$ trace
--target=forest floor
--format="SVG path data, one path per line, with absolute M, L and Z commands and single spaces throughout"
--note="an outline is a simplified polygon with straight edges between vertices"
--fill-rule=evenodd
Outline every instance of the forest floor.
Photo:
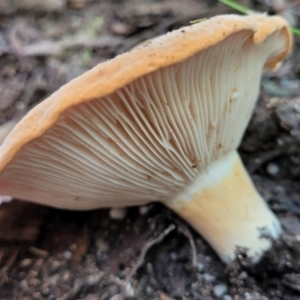
M 142 208 L 135 207 L 129 208 L 125 219 L 117 221 L 110 218 L 108 210 L 77 212 L 54 209 L 15 200 L 0 206 L 0 299 L 70 300 L 74 299 L 95 300 L 139 299 L 160 300 L 216 299 L 231 300 L 279 299 L 292 300 L 300 299 L 300 98 L 300 65 L 299 38 L 295 37 L 294 51 L 276 72 L 267 73 L 263 78 L 260 97 L 252 119 L 239 150 L 244 162 L 258 189 L 280 220 L 284 230 L 281 240 L 275 241 L 271 251 L 267 253 L 259 264 L 253 267 L 247 265 L 242 254 L 230 265 L 224 265 L 203 239 L 174 214 L 160 204 L 152 204 Z M 100 1 L 84 0 L 28 0 L 20 1 L 1 0 L 0 5 L 0 124 L 19 118 L 29 109 L 48 96 L 63 84 L 99 63 L 126 51 L 144 40 L 190 24 L 192 20 L 233 12 L 227 7 L 214 1 L 191 0 L 180 1 L 164 0 Z M 299 8 L 290 6 L 283 12 L 287 18 L 299 18 Z M 263 11 L 267 9 L 263 4 L 253 7 L 251 1 L 242 1 L 251 8 Z M 140 254 L 145 253 L 144 261 Z

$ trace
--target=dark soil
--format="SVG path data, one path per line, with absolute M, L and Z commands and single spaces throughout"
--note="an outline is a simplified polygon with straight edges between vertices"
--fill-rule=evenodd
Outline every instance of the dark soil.
M 248 267 L 246 253 L 238 253 L 236 261 L 226 267 L 201 237 L 163 206 L 154 204 L 141 208 L 129 208 L 125 219 L 118 221 L 110 220 L 108 210 L 81 212 L 64 211 L 16 201 L 2 204 L 0 208 L 0 299 L 72 300 L 119 299 L 216 299 L 231 300 L 278 299 L 293 300 L 300 299 L 300 159 L 300 71 L 299 38 L 295 37 L 294 54 L 275 72 L 269 73 L 263 78 L 260 98 L 240 149 L 240 153 L 258 189 L 282 222 L 284 234 L 257 266 Z M 17 1 L 1 0 L 0 5 L 0 124 L 21 117 L 20 112 L 29 109 L 49 95 L 64 83 L 100 62 L 112 58 L 147 39 L 187 24 L 192 20 L 232 11 L 215 1 L 187 0 L 183 1 L 163 0 L 108 1 L 84 0 L 21 0 Z M 246 1 L 239 1 L 254 9 L 283 13 L 292 20 L 299 19 L 298 8 L 294 6 L 288 10 L 265 6 L 263 1 Z M 292 7 L 288 0 L 284 8 Z M 146 256 L 141 259 L 141 252 Z

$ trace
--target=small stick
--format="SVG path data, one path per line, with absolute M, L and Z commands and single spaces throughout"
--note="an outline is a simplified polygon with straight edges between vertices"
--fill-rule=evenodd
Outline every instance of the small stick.
M 146 242 L 146 243 L 143 247 L 140 255 L 136 263 L 127 276 L 120 294 L 120 300 L 123 300 L 125 291 L 128 284 L 139 268 L 143 265 L 145 257 L 150 248 L 151 248 L 155 245 L 160 243 L 167 235 L 175 229 L 175 226 L 176 225 L 172 224 L 164 230 L 158 237 L 150 241 Z
M 77 279 L 74 283 L 72 287 L 64 294 L 56 299 L 59 300 L 70 300 L 75 298 L 76 296 L 80 291 L 83 288 L 84 284 L 83 280 L 79 279 Z
M 15 250 L 14 250 L 7 261 L 5 265 L 0 271 L 3 273 L 5 273 L 11 268 L 15 261 L 18 255 L 20 250 L 20 246 Z
M 193 237 L 191 233 L 187 227 L 183 225 L 178 222 L 177 224 L 178 224 L 177 230 L 183 234 L 188 240 L 190 244 L 192 253 L 192 266 L 196 268 L 197 266 L 197 252 L 195 244 Z

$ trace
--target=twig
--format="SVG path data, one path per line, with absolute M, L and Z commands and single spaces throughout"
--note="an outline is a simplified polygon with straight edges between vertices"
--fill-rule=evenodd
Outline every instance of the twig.
M 68 36 L 58 41 L 48 40 L 43 40 L 33 44 L 23 46 L 23 56 L 44 56 L 51 55 L 55 56 L 61 55 L 63 51 L 73 48 L 77 47 L 98 48 L 109 47 L 113 47 L 113 48 L 117 47 L 122 43 L 122 39 L 118 37 L 104 36 L 96 37 L 92 37 L 81 35 L 69 37 Z
M 87 252 L 89 249 L 91 241 L 91 233 L 89 228 L 86 223 L 85 223 L 79 237 L 77 241 L 77 248 L 75 252 L 74 253 L 73 258 L 72 260 L 74 264 L 77 264 Z
M 253 173 L 257 171 L 261 166 L 278 157 L 286 153 L 288 149 L 288 148 L 285 144 L 285 146 L 275 149 L 270 150 L 259 154 L 259 156 L 254 159 L 250 160 L 249 164 L 247 167 L 248 171 L 251 173 Z
M 299 274 L 286 274 L 288 275 L 284 275 L 284 277 L 282 281 L 282 284 L 291 289 L 295 291 L 300 292 L 299 278 L 300 276 Z
M 78 299 L 77 294 L 79 294 L 81 290 L 84 290 L 85 291 L 90 288 L 91 284 L 91 279 L 85 278 L 86 279 L 81 278 L 77 278 L 79 279 L 76 279 L 72 287 L 59 297 L 55 298 L 57 300 L 69 300 Z M 100 271 L 99 271 L 93 275 L 92 280 L 92 285 L 97 286 L 97 285 L 103 277 L 103 273 Z
M 22 43 L 19 36 L 20 34 L 20 24 L 16 24 L 10 31 L 8 36 L 9 38 L 10 49 L 9 47 L 8 50 L 8 51 L 15 55 L 25 69 L 32 69 L 32 65 L 29 59 L 25 57 L 24 52 L 23 44 Z
M 290 155 L 296 153 L 298 153 L 300 144 L 296 141 L 297 142 L 292 142 L 272 150 L 259 153 L 259 156 L 254 159 L 249 159 L 249 163 L 247 166 L 247 168 L 250 173 L 254 173 L 256 171 L 263 165 L 270 161 L 279 157 L 283 155 L 289 154 Z
M 48 252 L 45 250 L 37 248 L 32 246 L 33 247 L 29 247 L 28 252 L 36 256 L 41 258 L 45 258 L 49 256 L 49 252 Z
M 75 298 L 76 296 L 80 291 L 83 287 L 84 285 L 84 281 L 81 279 L 77 279 L 73 285 L 66 293 L 61 296 L 55 299 L 60 300 L 70 300 Z
M 123 39 L 119 37 L 106 36 L 92 37 L 82 35 L 70 36 L 65 37 L 58 41 L 52 40 L 42 40 L 28 45 L 24 45 L 17 39 L 15 31 L 12 31 L 10 41 L 11 48 L 7 47 L 0 52 L 0 56 L 8 53 L 12 53 L 16 55 L 20 61 L 24 62 L 25 57 L 38 56 L 57 56 L 61 55 L 64 51 L 78 47 L 87 48 L 106 48 L 108 47 L 115 48 L 119 47 L 122 43 Z
M 7 261 L 5 265 L 0 271 L 3 273 L 5 273 L 11 268 L 15 261 L 18 255 L 20 250 L 20 245 L 18 248 L 14 250 Z
M 185 225 L 181 224 L 178 221 L 178 225 L 177 230 L 183 234 L 188 240 L 190 244 L 192 253 L 192 266 L 196 268 L 197 266 L 197 252 L 194 240 L 192 235 L 188 228 Z
M 143 247 L 140 255 L 137 261 L 126 278 L 121 291 L 119 299 L 123 300 L 124 298 L 125 291 L 128 284 L 139 268 L 143 265 L 145 258 L 146 255 L 150 248 L 151 248 L 155 245 L 158 244 L 168 235 L 175 229 L 175 226 L 176 225 L 172 224 L 167 228 L 156 238 L 147 242 L 146 243 Z
M 172 300 L 172 298 L 163 292 L 161 291 L 157 291 L 157 293 L 160 298 L 160 300 Z

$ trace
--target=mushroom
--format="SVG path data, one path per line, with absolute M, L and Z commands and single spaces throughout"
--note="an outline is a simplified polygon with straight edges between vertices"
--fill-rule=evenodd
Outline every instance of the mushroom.
M 60 208 L 79 210 L 140 205 L 153 201 L 160 201 L 181 216 L 201 234 L 226 263 L 233 261 L 238 246 L 247 248 L 249 257 L 256 263 L 271 244 L 270 240 L 260 238 L 262 230 L 276 240 L 281 233 L 280 223 L 256 190 L 236 151 L 249 120 L 259 92 L 261 74 L 263 70 L 275 68 L 289 53 L 291 45 L 291 36 L 286 23 L 281 17 L 258 15 L 247 16 L 223 15 L 174 31 L 138 47 L 131 51 L 99 65 L 65 85 L 26 115 L 16 126 L 0 147 L 0 193 L 26 200 Z

